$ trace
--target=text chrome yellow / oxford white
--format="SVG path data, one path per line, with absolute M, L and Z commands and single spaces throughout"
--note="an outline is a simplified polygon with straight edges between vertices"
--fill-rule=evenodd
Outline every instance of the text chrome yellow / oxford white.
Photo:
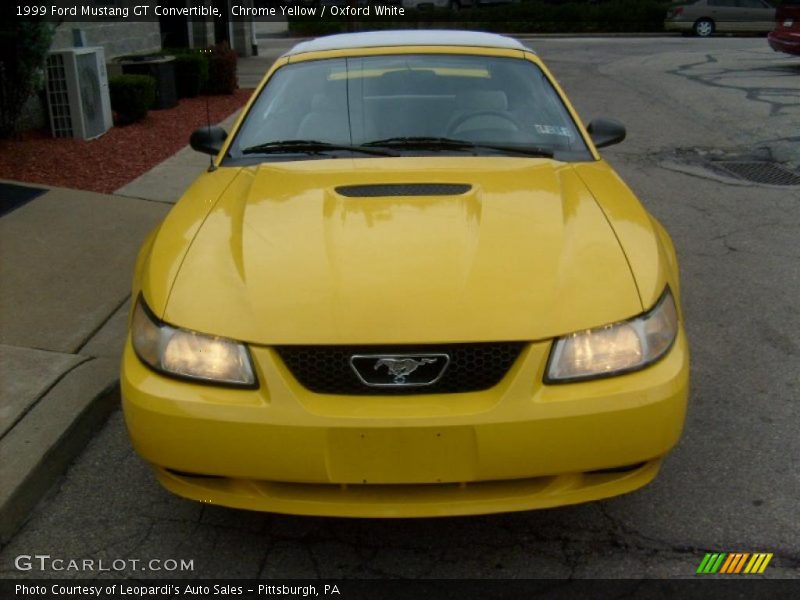
M 168 490 L 188 498 L 232 507 L 294 514 L 369 517 L 422 517 L 528 510 L 596 500 L 632 491 L 651 481 L 682 431 L 688 393 L 688 348 L 683 326 L 677 261 L 671 239 L 595 149 L 623 138 L 615 124 L 600 120 L 585 127 L 540 58 L 514 40 L 489 34 L 415 31 L 333 36 L 298 45 L 272 66 L 229 135 L 210 129 L 192 140 L 197 149 L 216 153 L 214 168 L 200 176 L 143 245 L 134 274 L 132 311 L 121 376 L 125 420 L 134 446 Z

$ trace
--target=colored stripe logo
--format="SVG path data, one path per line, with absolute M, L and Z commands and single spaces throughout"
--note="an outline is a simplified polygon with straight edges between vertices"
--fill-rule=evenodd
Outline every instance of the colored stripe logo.
M 762 574 L 773 557 L 773 553 L 706 553 L 695 573 L 700 574 Z

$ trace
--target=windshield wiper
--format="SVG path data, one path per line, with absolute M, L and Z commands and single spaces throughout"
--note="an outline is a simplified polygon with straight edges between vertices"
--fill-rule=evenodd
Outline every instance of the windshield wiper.
M 441 137 L 431 137 L 419 136 L 417 137 L 393 137 L 366 142 L 361 146 L 368 147 L 406 148 L 425 149 L 472 149 L 476 146 L 471 142 Z
M 396 156 L 395 153 L 385 150 L 369 148 L 365 148 L 355 145 L 338 144 L 313 140 L 301 140 L 277 140 L 251 146 L 242 150 L 242 154 L 266 154 L 289 153 L 320 154 L 331 151 L 341 150 L 357 152 L 370 155 L 385 156 Z
M 479 149 L 487 149 L 499 151 L 516 153 L 528 156 L 538 157 L 553 158 L 554 156 L 554 150 L 549 148 L 534 146 L 523 146 L 499 144 L 476 144 L 475 147 Z
M 477 143 L 473 142 L 442 137 L 394 137 L 376 140 L 364 143 L 361 147 L 381 147 L 438 150 L 436 149 L 471 150 L 491 150 L 515 153 L 532 156 L 552 158 L 554 154 L 553 150 L 543 147 Z

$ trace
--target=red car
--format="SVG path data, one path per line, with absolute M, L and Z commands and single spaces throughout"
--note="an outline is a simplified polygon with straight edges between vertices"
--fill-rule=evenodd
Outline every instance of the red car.
M 768 34 L 768 42 L 772 49 L 779 52 L 783 52 L 796 55 L 800 55 L 800 0 L 784 0 L 781 5 L 777 8 L 776 15 L 776 26 L 774 30 Z

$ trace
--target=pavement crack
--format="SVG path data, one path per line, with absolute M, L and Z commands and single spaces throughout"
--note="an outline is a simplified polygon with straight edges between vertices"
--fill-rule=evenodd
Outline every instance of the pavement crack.
M 748 100 L 768 105 L 769 116 L 776 116 L 784 113 L 786 109 L 798 106 L 798 101 L 781 101 L 777 98 L 795 98 L 798 90 L 792 87 L 769 87 L 723 82 L 724 78 L 741 74 L 744 70 L 740 68 L 733 68 L 717 67 L 710 72 L 700 73 L 696 72 L 698 67 L 716 64 L 718 60 L 711 54 L 707 54 L 705 60 L 697 62 L 680 65 L 676 69 L 667 70 L 666 73 L 681 77 L 703 86 L 743 92 Z
M 675 545 L 668 541 L 644 534 L 637 529 L 626 524 L 621 520 L 612 515 L 606 504 L 601 502 L 598 507 L 601 514 L 611 526 L 611 532 L 615 540 L 619 543 L 621 548 L 626 550 L 633 549 L 655 553 L 666 551 L 682 554 L 698 554 L 706 550 L 687 545 Z
M 273 545 L 267 545 L 262 555 L 256 568 L 255 578 L 260 579 L 266 579 L 265 571 L 267 566 Z
M 106 317 L 83 339 L 72 353 L 75 354 L 80 354 L 83 349 L 115 315 L 120 308 L 127 302 L 130 297 L 130 294 L 126 294 L 114 307 Z
M 317 579 L 322 579 L 322 575 L 320 566 L 318 561 L 314 553 L 313 544 L 308 544 L 304 546 L 312 568 L 314 574 Z

